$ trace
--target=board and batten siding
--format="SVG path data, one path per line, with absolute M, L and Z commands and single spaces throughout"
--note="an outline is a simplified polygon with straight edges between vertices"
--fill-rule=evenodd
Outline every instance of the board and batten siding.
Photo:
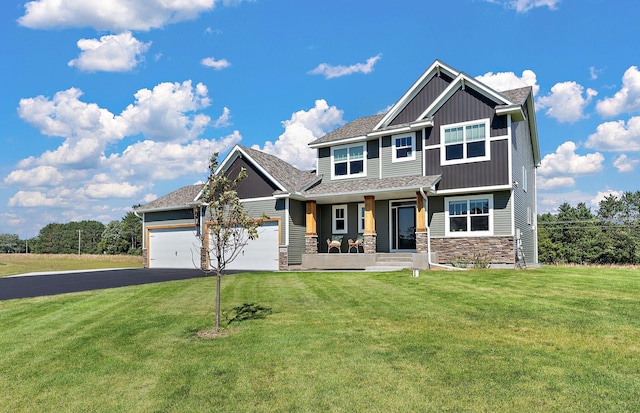
M 291 200 L 289 202 L 289 234 L 288 257 L 288 265 L 298 265 L 302 263 L 302 256 L 305 252 L 306 218 L 306 205 L 303 201 Z
M 389 124 L 392 126 L 416 121 L 426 108 L 434 102 L 453 80 L 454 79 L 443 73 L 439 76 L 433 76 L 427 83 L 411 100 L 403 109 Z

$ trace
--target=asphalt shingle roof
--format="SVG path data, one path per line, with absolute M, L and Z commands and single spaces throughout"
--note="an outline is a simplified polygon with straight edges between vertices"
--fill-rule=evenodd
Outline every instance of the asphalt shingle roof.
M 516 104 L 522 105 L 524 104 L 532 89 L 532 87 L 528 86 L 530 87 L 526 87 L 500 92 L 501 94 Z
M 354 180 L 332 181 L 322 182 L 306 191 L 302 194 L 311 197 L 316 196 L 329 195 L 382 192 L 393 190 L 417 190 L 421 188 L 428 188 L 438 183 L 442 175 L 435 175 L 427 176 L 415 175 L 413 176 L 407 176 L 391 178 L 371 178 Z
M 359 118 L 337 129 L 310 143 L 312 145 L 320 144 L 330 142 L 347 138 L 363 136 L 372 131 L 377 124 L 384 116 L 384 114 L 375 115 L 367 117 Z
M 193 185 L 185 186 L 136 209 L 137 211 L 142 212 L 154 210 L 160 210 L 184 208 L 188 208 L 196 199 L 196 198 L 204 186 L 204 184 Z

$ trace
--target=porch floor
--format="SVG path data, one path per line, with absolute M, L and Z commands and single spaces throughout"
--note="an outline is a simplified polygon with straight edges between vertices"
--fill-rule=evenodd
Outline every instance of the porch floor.
M 302 259 L 302 268 L 309 270 L 317 269 L 320 270 L 353 270 L 384 271 L 397 270 L 409 268 L 429 269 L 427 253 L 377 253 L 373 254 L 357 253 L 320 253 L 318 254 L 303 254 Z

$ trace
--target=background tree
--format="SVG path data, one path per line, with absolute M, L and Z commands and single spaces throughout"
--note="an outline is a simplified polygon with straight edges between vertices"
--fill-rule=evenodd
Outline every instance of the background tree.
M 19 239 L 19 236 L 15 234 L 0 234 L 0 253 L 15 253 L 24 252 L 25 248 L 25 243 Z
M 126 240 L 128 247 L 123 251 L 130 254 L 141 255 L 142 220 L 132 211 L 126 214 L 122 219 L 120 227 L 121 233 L 121 237 Z
M 41 229 L 32 246 L 33 252 L 38 253 L 61 254 L 76 254 L 79 252 L 82 254 L 95 254 L 101 252 L 98 245 L 101 240 L 105 225 L 97 221 L 83 221 L 79 222 L 72 222 L 65 224 L 52 223 Z
M 202 196 L 202 201 L 206 209 L 206 219 L 205 230 L 201 235 L 202 247 L 206 252 L 210 265 L 216 276 L 216 299 L 215 334 L 219 331 L 220 325 L 221 279 L 226 266 L 234 260 L 250 240 L 258 237 L 258 227 L 262 224 L 262 220 L 252 219 L 242 205 L 237 192 L 238 185 L 247 175 L 245 168 L 235 172 L 233 178 L 227 175 L 227 171 L 218 170 L 217 152 L 210 157 L 209 168 L 209 175 Z
M 121 225 L 121 221 L 114 220 L 107 224 L 102 234 L 100 243 L 99 244 L 99 249 L 107 254 L 115 255 L 124 253 L 128 248 L 128 241 L 122 236 Z

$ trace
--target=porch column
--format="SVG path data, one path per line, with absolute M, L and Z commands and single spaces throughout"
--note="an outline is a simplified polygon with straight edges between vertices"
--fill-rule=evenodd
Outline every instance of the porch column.
M 416 215 L 416 253 L 428 253 L 428 232 L 426 224 L 425 200 L 420 192 L 416 192 L 416 204 L 417 208 Z
M 364 253 L 372 254 L 376 253 L 377 237 L 375 229 L 375 196 L 365 196 L 365 217 L 364 240 Z
M 316 212 L 317 208 L 316 201 L 306 201 L 306 223 L 305 246 L 305 254 L 318 254 L 318 242 L 317 227 Z

